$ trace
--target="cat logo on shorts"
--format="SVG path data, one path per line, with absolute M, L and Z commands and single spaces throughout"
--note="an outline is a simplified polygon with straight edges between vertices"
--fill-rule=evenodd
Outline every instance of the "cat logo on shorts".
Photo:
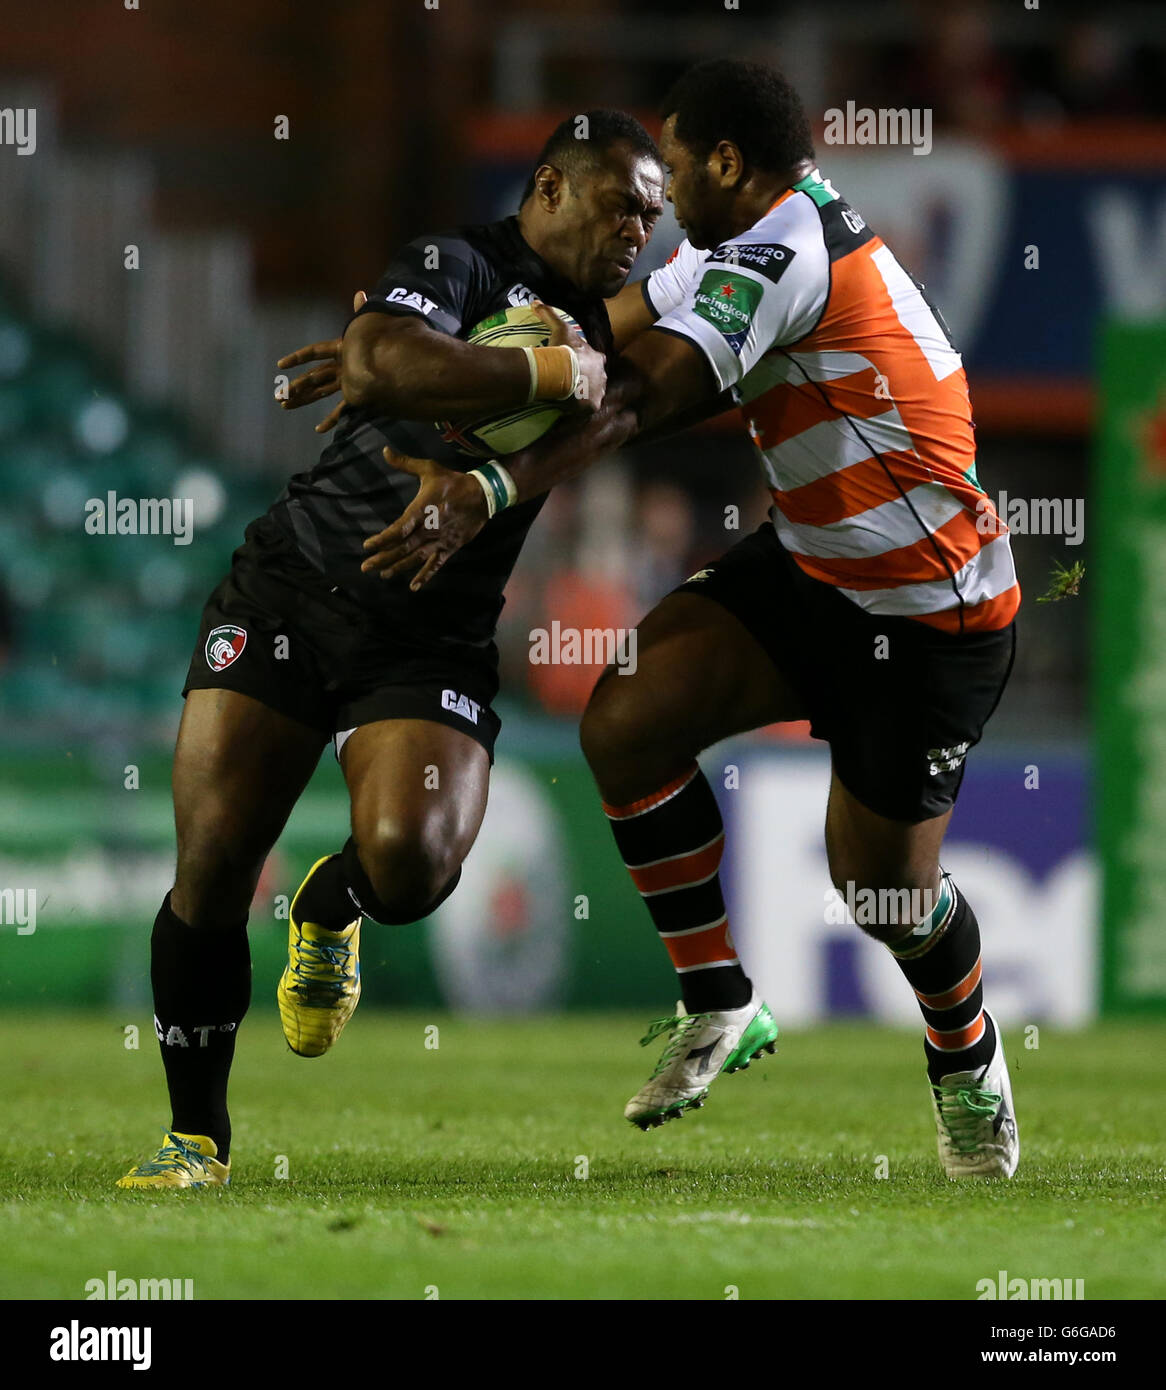
M 232 663 L 243 652 L 247 639 L 246 631 L 234 625 L 223 625 L 212 630 L 208 637 L 205 650 L 206 659 L 212 671 L 220 672 Z
M 441 694 L 441 704 L 444 709 L 458 714 L 476 725 L 481 707 L 478 703 L 468 697 L 450 689 L 444 689 Z

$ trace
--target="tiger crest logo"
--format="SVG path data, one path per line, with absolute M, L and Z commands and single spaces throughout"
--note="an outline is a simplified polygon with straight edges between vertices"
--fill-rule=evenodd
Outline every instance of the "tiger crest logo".
M 222 671 L 239 657 L 243 651 L 247 640 L 247 634 L 243 629 L 234 625 L 222 625 L 212 630 L 207 639 L 205 653 L 207 662 L 211 670 L 217 673 Z

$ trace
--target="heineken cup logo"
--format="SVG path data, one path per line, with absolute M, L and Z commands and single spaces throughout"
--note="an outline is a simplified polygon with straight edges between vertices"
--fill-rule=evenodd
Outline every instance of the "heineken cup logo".
M 761 295 L 760 285 L 744 276 L 721 272 L 711 272 L 704 277 L 696 297 L 696 311 L 714 323 L 723 333 L 729 334 L 747 330 Z

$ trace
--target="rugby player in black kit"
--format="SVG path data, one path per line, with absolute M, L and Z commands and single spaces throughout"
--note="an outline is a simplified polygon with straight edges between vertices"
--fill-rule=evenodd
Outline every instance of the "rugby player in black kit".
M 484 813 L 498 719 L 491 707 L 498 685 L 494 635 L 506 582 L 543 497 L 509 508 L 421 591 L 362 569 L 365 540 L 400 516 L 418 488 L 415 479 L 386 465 L 382 451 L 439 459 L 464 472 L 474 465 L 431 423 L 523 405 L 532 396 L 594 411 L 602 401 L 613 324 L 604 301 L 620 292 L 662 209 L 663 172 L 654 143 L 638 123 L 621 113 L 594 110 L 557 128 L 538 159 L 516 218 L 415 240 L 401 251 L 345 330 L 338 373 L 346 407 L 315 468 L 295 476 L 266 514 L 250 524 L 226 576 L 206 603 L 187 679 L 173 772 L 177 873 L 154 924 L 150 952 L 155 1018 L 173 1113 L 162 1147 L 118 1182 L 127 1187 L 196 1187 L 229 1182 L 228 1075 L 252 983 L 246 921 L 261 869 L 328 741 L 333 738 L 351 799 L 351 836 L 340 850 L 315 864 L 290 905 L 289 963 L 279 984 L 280 1012 L 289 1046 L 302 1056 L 318 1056 L 334 1043 L 359 998 L 359 932 L 362 915 L 390 925 L 426 917 L 453 890 Z M 539 301 L 564 309 L 582 327 L 582 338 L 552 315 L 550 345 L 536 351 L 471 345 L 463 339 L 481 319 L 512 306 Z

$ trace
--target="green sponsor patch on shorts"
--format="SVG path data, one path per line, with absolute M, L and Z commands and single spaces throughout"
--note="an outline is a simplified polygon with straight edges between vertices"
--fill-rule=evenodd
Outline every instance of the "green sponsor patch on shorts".
M 762 286 L 755 281 L 742 275 L 722 269 L 706 271 L 695 296 L 694 312 L 709 321 L 723 334 L 730 337 L 747 333 L 763 291 Z

